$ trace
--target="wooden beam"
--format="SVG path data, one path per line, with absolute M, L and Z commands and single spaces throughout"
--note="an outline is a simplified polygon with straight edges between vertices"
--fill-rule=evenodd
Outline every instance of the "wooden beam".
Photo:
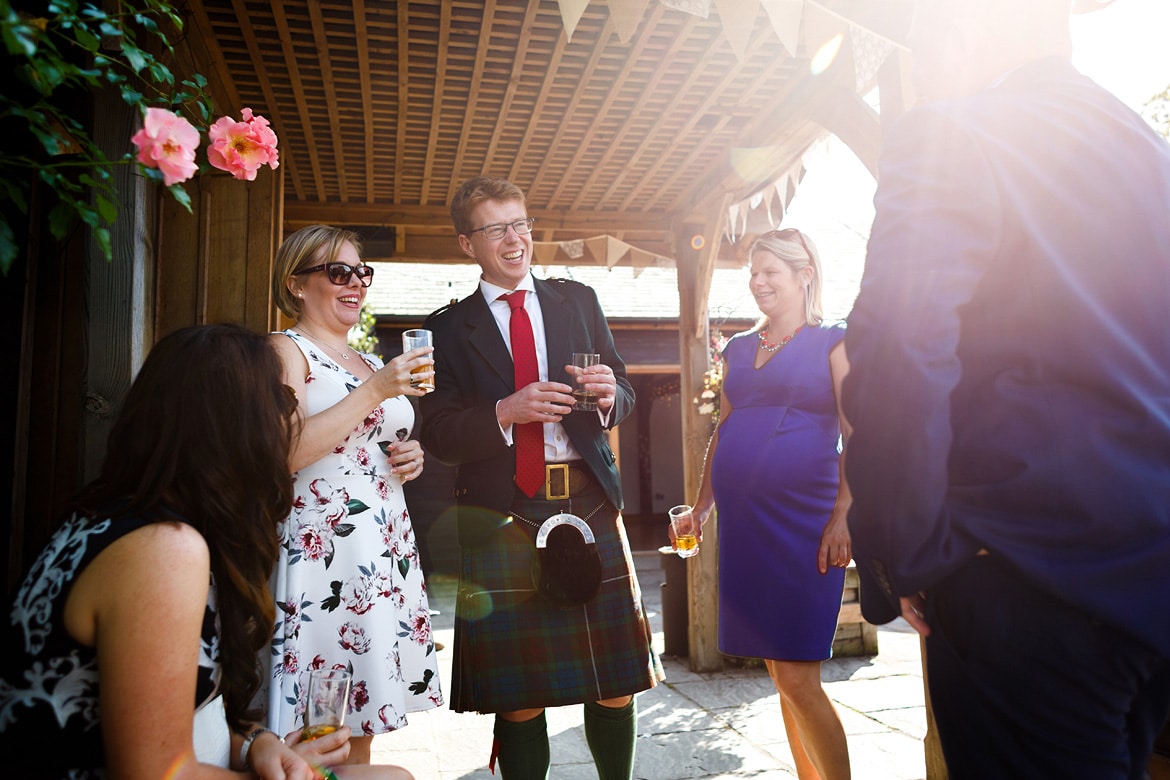
M 706 447 L 712 431 L 709 417 L 698 413 L 697 407 L 690 401 L 697 393 L 709 364 L 707 301 L 701 290 L 709 289 L 711 265 L 707 257 L 714 257 L 715 251 L 704 252 L 705 246 L 694 240 L 694 236 L 704 237 L 714 232 L 714 224 L 688 223 L 682 225 L 677 237 L 678 286 L 680 297 L 679 343 L 680 349 L 680 395 L 682 419 L 684 490 L 690 504 L 697 495 Z M 688 636 L 690 668 L 697 673 L 722 669 L 722 658 L 717 645 L 718 594 L 718 518 L 713 514 L 704 529 L 704 540 L 699 554 L 687 561 L 689 617 Z
M 882 132 L 881 123 L 878 113 L 855 92 L 841 88 L 826 91 L 821 99 L 814 102 L 810 108 L 810 117 L 821 126 L 841 139 L 853 152 L 875 178 L 877 174 L 877 164 Z M 883 104 L 886 95 L 883 91 Z
M 346 203 L 326 203 L 297 199 L 285 201 L 284 212 L 286 223 L 301 226 L 309 224 L 384 225 L 406 225 L 452 229 L 449 211 L 445 204 L 425 205 Z M 667 214 L 654 215 L 628 212 L 572 211 L 532 208 L 528 213 L 537 220 L 537 230 L 572 230 L 585 232 L 589 235 L 613 234 L 617 231 L 652 231 L 672 236 L 674 229 L 673 219 Z

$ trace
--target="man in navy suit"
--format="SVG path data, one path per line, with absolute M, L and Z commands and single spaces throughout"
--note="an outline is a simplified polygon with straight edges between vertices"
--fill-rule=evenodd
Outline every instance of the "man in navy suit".
M 846 468 L 854 499 L 849 523 L 863 580 L 863 609 L 869 621 L 886 622 L 901 613 L 926 639 L 930 694 L 951 777 L 1140 778 L 1170 705 L 1170 161 L 1170 146 L 1116 98 L 1075 70 L 1070 61 L 1069 0 L 918 0 L 911 38 L 920 105 L 896 121 L 883 145 L 865 274 L 845 339 L 852 370 L 843 387 L 844 412 L 854 426 Z
M 451 214 L 462 250 L 482 267 L 478 290 L 428 318 L 426 327 L 434 331 L 436 390 L 422 400 L 421 442 L 438 460 L 457 466 L 456 491 L 462 564 L 456 620 L 451 709 L 496 713 L 494 750 L 505 780 L 546 777 L 551 762 L 544 707 L 583 703 L 586 736 L 602 780 L 628 780 L 632 775 L 637 720 L 633 694 L 653 686 L 661 678 L 620 513 L 622 498 L 617 465 L 606 434 L 632 411 L 634 394 L 594 290 L 575 282 L 539 280 L 531 274 L 533 220 L 528 217 L 523 191 L 507 180 L 479 176 L 464 183 L 453 198 Z M 533 587 L 534 538 L 542 522 L 563 512 L 581 517 L 594 534 L 602 568 L 600 591 L 583 605 L 558 604 Z M 525 348 L 514 345 L 517 316 L 531 329 L 532 378 L 521 385 Z M 524 478 L 523 426 L 535 437 L 536 482 Z M 598 394 L 596 411 L 573 411 L 573 384 Z M 572 352 L 599 353 L 601 362 L 578 377 L 569 364 Z

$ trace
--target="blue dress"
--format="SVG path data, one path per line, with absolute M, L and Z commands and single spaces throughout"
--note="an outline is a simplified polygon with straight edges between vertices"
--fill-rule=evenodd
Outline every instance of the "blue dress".
M 844 338 L 844 324 L 807 327 L 759 369 L 754 368 L 757 339 L 755 332 L 736 335 L 726 346 L 724 392 L 733 409 L 722 424 L 712 469 L 719 533 L 719 650 L 730 655 L 785 660 L 822 660 L 830 657 L 843 587 L 844 570 L 832 566 L 824 576 L 817 570 L 817 554 L 822 533 L 834 503 L 838 487 L 839 424 L 829 365 L 829 352 Z

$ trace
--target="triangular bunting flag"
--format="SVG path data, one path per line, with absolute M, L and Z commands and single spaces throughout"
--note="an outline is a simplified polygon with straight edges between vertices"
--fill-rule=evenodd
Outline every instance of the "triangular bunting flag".
M 558 0 L 559 5 L 567 39 L 571 40 L 572 35 L 585 9 L 589 5 L 589 0 Z
M 651 0 L 608 0 L 610 17 L 619 39 L 623 44 L 628 43 L 636 31 Z
M 761 0 L 715 0 L 723 30 L 738 61 L 742 62 L 745 58 Z
M 804 0 L 761 0 L 768 15 L 775 33 L 790 55 L 797 56 L 797 50 L 799 46 L 801 24 L 804 6 Z

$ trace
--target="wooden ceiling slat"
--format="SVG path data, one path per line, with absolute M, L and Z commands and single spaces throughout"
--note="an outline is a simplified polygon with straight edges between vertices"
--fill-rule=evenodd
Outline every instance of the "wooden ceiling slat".
M 742 76 L 751 57 L 772 36 L 772 32 L 757 28 L 752 34 L 744 58 L 738 61 L 736 66 L 726 70 L 713 87 L 705 91 L 705 99 L 678 124 L 679 119 L 669 118 L 666 114 L 661 115 L 653 128 L 645 134 L 643 142 L 630 156 L 631 168 L 635 168 L 638 161 L 646 155 L 649 147 L 648 140 L 669 132 L 668 127 L 670 120 L 675 122 L 673 131 L 683 135 L 691 134 L 705 117 L 712 115 L 722 116 L 726 124 L 729 118 L 719 107 L 726 90 Z M 680 166 L 674 177 L 682 175 L 683 171 L 690 170 L 690 175 L 694 176 L 696 172 L 688 166 L 694 162 L 692 158 L 702 152 L 702 143 L 686 161 L 689 165 Z M 747 83 L 757 85 L 748 91 L 747 96 L 753 97 L 764 88 L 765 82 L 760 79 L 749 79 Z M 608 201 L 616 196 L 617 180 L 602 194 L 602 201 Z M 628 197 L 621 205 L 622 209 L 629 207 L 630 201 Z M 673 183 L 673 179 L 666 181 L 664 189 L 669 189 Z M 718 137 L 716 133 L 708 133 L 708 139 Z M 754 104 L 755 100 L 748 100 L 749 104 Z
M 330 57 L 330 46 L 326 34 L 326 26 L 322 14 L 319 0 L 308 0 L 307 3 L 314 41 L 318 52 L 318 63 L 320 67 L 322 83 L 326 105 L 335 106 L 339 104 Z M 343 202 L 349 199 L 346 169 L 346 165 L 336 165 L 335 169 L 338 179 L 338 196 Z M 325 112 L 329 119 L 332 138 L 339 139 L 343 136 L 340 111 L 332 110 Z
M 512 108 L 526 64 L 531 36 L 531 32 L 535 25 L 540 3 L 530 3 L 527 7 L 516 46 L 511 70 L 498 112 L 495 131 L 491 135 L 491 139 L 485 151 L 484 155 L 488 170 L 496 170 L 495 162 L 502 136 L 501 127 Z
M 375 135 L 374 104 L 369 53 L 369 40 L 367 28 L 367 14 L 364 0 L 352 0 L 358 67 L 359 90 L 361 105 L 364 156 L 366 160 L 373 160 L 375 149 L 374 142 Z M 374 203 L 376 196 L 376 185 L 373 173 L 374 166 L 368 165 L 357 172 L 364 172 L 364 198 L 367 203 Z
M 626 160 L 632 158 L 624 154 L 623 143 L 635 126 L 632 122 L 627 122 L 601 158 L 600 162 L 588 173 L 576 199 L 572 201 L 571 208 L 578 208 L 582 207 L 590 190 L 602 173 L 621 151 Z M 656 96 L 661 81 L 668 71 L 664 68 L 659 68 L 646 81 L 637 102 L 629 109 L 629 113 L 636 116 L 641 113 Z M 676 40 L 666 51 L 663 62 L 674 58 L 682 47 L 698 17 L 691 17 Z M 630 61 L 638 61 L 649 42 L 648 36 L 642 36 L 631 51 Z M 649 25 L 655 25 L 666 7 L 658 3 L 655 7 Z M 615 84 L 615 92 L 620 94 L 628 76 Z M 614 177 L 614 183 L 610 188 L 616 187 L 617 177 Z M 660 120 L 664 118 L 664 114 L 659 114 Z
M 394 173 L 393 190 L 395 202 L 401 202 L 402 196 L 409 112 L 409 86 L 411 74 L 410 57 L 410 37 L 407 31 L 410 29 L 410 0 L 398 0 L 397 73 L 397 124 L 394 137 L 396 146 L 394 160 Z
M 483 8 L 482 19 L 476 38 L 474 63 L 470 76 L 462 125 L 465 130 L 460 135 L 452 167 L 452 175 L 444 201 L 449 203 L 462 179 L 468 178 L 464 174 L 465 159 L 473 135 L 469 131 L 469 118 L 474 116 L 489 51 L 490 33 L 495 14 L 496 5 L 495 0 L 485 0 Z
M 552 165 L 544 166 L 533 181 L 530 190 L 540 192 L 555 188 L 565 177 L 569 163 L 580 150 L 579 144 L 575 150 L 566 145 L 565 137 L 571 126 L 563 117 L 576 115 L 586 100 L 590 97 L 583 89 L 575 88 L 570 91 L 570 96 L 561 119 L 556 124 L 556 128 L 548 143 L 548 153 L 544 159 Z M 590 83 L 604 54 L 604 47 L 600 44 L 593 47 L 588 59 L 580 69 L 580 76 L 574 87 Z M 615 32 L 612 22 L 607 15 L 607 20 L 601 32 L 600 41 L 614 40 Z M 544 195 L 545 202 L 554 203 L 556 199 Z
M 441 3 L 441 15 L 439 21 L 438 57 L 436 61 L 431 114 L 428 135 L 420 197 L 420 203 L 426 205 L 429 201 L 429 194 L 434 173 L 436 156 L 440 147 L 440 139 L 448 62 L 447 58 L 450 36 L 451 7 L 449 3 Z
M 306 92 L 300 78 L 300 68 L 292 44 L 292 40 L 281 0 L 273 0 L 270 4 L 288 71 L 288 82 L 290 86 L 300 129 L 303 135 L 305 147 L 317 197 L 324 198 L 326 193 L 323 177 L 323 170 L 313 129 L 311 112 L 306 99 Z M 250 26 L 244 29 L 245 38 L 249 36 Z M 241 0 L 232 0 L 237 7 L 241 4 Z M 251 50 L 255 36 L 248 42 Z M 262 85 L 268 80 L 264 78 Z
M 205 54 L 192 47 L 196 67 L 214 77 L 216 101 L 263 110 L 280 134 L 282 163 L 287 165 L 286 226 L 305 219 L 400 229 L 404 251 L 412 251 L 414 231 L 449 231 L 446 204 L 464 178 L 484 172 L 507 176 L 525 189 L 540 237 L 551 241 L 627 231 L 630 243 L 660 246 L 670 238 L 671 225 L 763 183 L 752 178 L 784 170 L 824 128 L 808 121 L 816 105 L 804 90 L 823 91 L 827 81 L 809 82 L 804 60 L 788 56 L 764 13 L 758 12 L 747 52 L 739 59 L 730 51 L 717 14 L 706 20 L 660 3 L 649 4 L 629 41 L 619 41 L 605 1 L 591 0 L 567 41 L 556 0 L 345 1 L 338 0 L 190 0 L 192 33 L 205 40 Z M 817 4 L 897 40 L 904 23 L 909 0 L 816 0 Z M 739 147 L 771 145 L 753 171 L 740 174 L 731 162 Z
M 242 37 L 246 52 L 261 88 L 260 92 L 264 105 L 264 115 L 277 128 L 285 127 L 284 113 L 269 81 L 261 50 L 243 0 L 231 0 L 231 6 L 237 18 L 237 30 Z M 281 149 L 281 163 L 286 166 L 286 176 L 292 182 L 294 191 L 299 199 L 303 199 L 306 194 L 298 163 L 285 154 L 286 149 Z M 250 106 L 251 96 L 246 99 L 240 91 L 241 107 Z M 201 0 L 192 0 L 197 3 Z

